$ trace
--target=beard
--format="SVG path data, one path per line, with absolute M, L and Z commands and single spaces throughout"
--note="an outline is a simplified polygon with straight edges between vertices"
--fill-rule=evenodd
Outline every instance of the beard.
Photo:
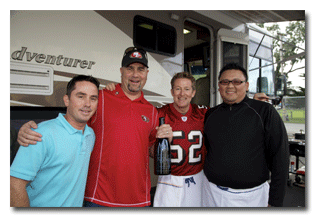
M 128 84 L 128 90 L 131 92 L 137 92 L 141 91 L 141 84 L 137 87 L 133 87 L 132 85 Z

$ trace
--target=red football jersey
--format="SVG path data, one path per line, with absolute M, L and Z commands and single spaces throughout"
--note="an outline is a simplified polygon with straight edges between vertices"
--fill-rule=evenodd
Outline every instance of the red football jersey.
M 172 157 L 171 162 L 171 174 L 178 176 L 184 176 L 196 174 L 202 170 L 204 162 L 206 150 L 205 146 L 203 144 L 203 140 L 204 118 L 205 114 L 208 109 L 204 106 L 198 106 L 194 104 L 190 104 L 189 110 L 184 116 L 180 113 L 174 108 L 173 104 L 169 104 L 157 109 L 160 117 L 165 117 L 165 123 L 171 125 L 173 132 L 173 140 L 171 146 L 171 153 Z
M 99 99 L 97 111 L 91 119 L 89 124 L 93 129 L 96 135 L 96 142 L 91 157 L 85 195 L 85 200 L 104 206 L 131 207 L 150 206 L 150 191 L 151 187 L 149 167 L 149 155 L 148 151 L 150 143 L 149 136 L 158 124 L 157 111 L 155 107 L 145 100 L 142 93 L 141 97 L 133 101 L 126 96 L 121 88 L 120 84 L 118 84 L 115 91 L 101 90 L 99 93 Z

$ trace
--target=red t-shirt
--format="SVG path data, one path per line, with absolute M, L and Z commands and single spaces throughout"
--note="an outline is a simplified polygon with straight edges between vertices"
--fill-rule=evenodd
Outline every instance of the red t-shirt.
M 198 106 L 194 104 L 190 104 L 190 107 L 187 113 L 183 115 L 174 108 L 173 103 L 164 106 L 158 109 L 159 117 L 165 117 L 165 123 L 170 125 L 172 127 L 173 135 L 173 139 L 171 147 L 171 153 L 172 157 L 171 162 L 171 174 L 177 176 L 186 176 L 196 174 L 202 170 L 204 164 L 206 149 L 203 143 L 204 116 L 207 110 L 206 106 Z
M 85 200 L 104 206 L 121 207 L 141 207 L 150 205 L 150 191 L 151 187 L 149 165 L 149 145 L 153 142 L 149 142 L 150 134 L 158 124 L 157 109 L 144 99 L 143 94 L 137 99 L 132 101 L 124 94 L 120 84 L 116 84 L 116 91 L 99 90 L 99 99 L 97 111 L 91 119 L 89 124 L 94 130 L 96 137 L 95 145 L 91 157 L 85 195 Z

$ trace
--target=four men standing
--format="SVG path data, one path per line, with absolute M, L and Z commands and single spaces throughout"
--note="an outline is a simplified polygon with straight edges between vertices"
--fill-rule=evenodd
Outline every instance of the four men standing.
M 246 71 L 235 65 L 223 68 L 220 74 L 219 90 L 224 103 L 209 110 L 206 115 L 204 122 L 205 126 L 204 130 L 205 144 L 207 148 L 207 152 L 204 171 L 208 180 L 204 179 L 203 206 L 267 206 L 269 197 L 269 205 L 276 206 L 281 206 L 283 201 L 285 184 L 288 170 L 288 151 L 287 136 L 283 123 L 271 105 L 246 98 L 246 92 L 248 85 Z M 125 51 L 120 71 L 122 80 L 113 92 L 106 90 L 99 91 L 99 100 L 97 110 L 89 122 L 96 135 L 96 140 L 90 163 L 85 196 L 85 206 L 141 207 L 150 205 L 150 197 L 149 148 L 155 138 L 149 135 L 157 128 L 156 137 L 173 139 L 172 129 L 168 123 L 158 127 L 158 114 L 156 109 L 144 99 L 142 89 L 146 82 L 148 73 L 148 63 L 145 50 L 137 48 L 130 48 Z M 243 198 L 237 198 L 233 201 L 228 197 L 222 201 L 222 194 L 213 191 L 213 189 L 228 192 L 232 191 L 231 195 L 240 195 L 249 191 L 258 193 L 261 197 L 257 203 L 234 203 Z M 30 130 L 32 124 L 28 123 L 20 129 L 19 138 L 20 144 L 33 144 L 34 139 L 38 134 Z M 74 109 L 73 114 L 91 114 L 89 110 Z M 271 171 L 271 185 L 269 194 L 269 186 L 266 182 L 269 177 L 269 171 Z M 192 153 L 192 158 L 197 157 Z

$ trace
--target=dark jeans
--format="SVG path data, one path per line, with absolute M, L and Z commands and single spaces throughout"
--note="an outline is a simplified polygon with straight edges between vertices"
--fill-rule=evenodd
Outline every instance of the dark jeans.
M 83 207 L 104 207 L 106 206 L 99 205 L 95 203 L 87 201 L 84 200 Z

